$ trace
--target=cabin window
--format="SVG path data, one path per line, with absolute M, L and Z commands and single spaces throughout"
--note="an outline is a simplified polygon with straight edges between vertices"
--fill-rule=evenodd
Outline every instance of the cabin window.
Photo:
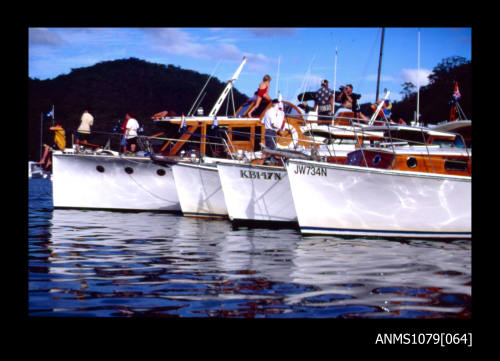
M 462 142 L 462 137 L 457 136 L 455 139 L 454 144 L 454 145 L 456 148 L 460 148 L 465 149 L 466 147 L 463 141 Z
M 416 158 L 412 157 L 409 157 L 406 162 L 407 166 L 412 169 L 416 167 L 417 166 L 417 162 Z
M 457 159 L 445 159 L 445 161 L 444 165 L 446 170 L 453 171 L 467 171 L 468 169 L 468 165 L 467 161 L 465 161 Z
M 373 158 L 372 160 L 372 164 L 373 166 L 377 166 L 380 162 L 382 158 L 380 154 L 376 154 Z
M 96 168 L 97 171 L 103 173 L 105 170 L 103 166 L 101 165 L 97 165 Z
M 436 145 L 442 148 L 445 147 L 452 147 L 454 144 L 452 140 L 445 139 L 441 139 L 437 138 L 432 141 L 432 145 Z
M 131 174 L 135 171 L 130 167 L 125 167 L 124 169 L 127 174 Z
M 251 137 L 250 132 L 251 134 L 251 129 L 248 127 L 243 127 L 241 128 L 232 128 L 232 141 L 249 141 Z
M 164 176 L 166 173 L 167 172 L 163 169 L 159 169 L 158 168 L 157 173 L 159 176 Z

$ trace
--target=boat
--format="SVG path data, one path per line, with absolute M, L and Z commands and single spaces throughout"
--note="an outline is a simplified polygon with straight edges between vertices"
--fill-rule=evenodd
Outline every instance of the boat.
M 38 162 L 30 161 L 28 163 L 28 177 L 31 178 L 46 178 L 50 176 L 50 172 L 47 171 L 41 168 L 37 163 Z
M 471 177 L 419 172 L 402 171 L 299 160 L 290 160 L 287 166 L 287 171 L 300 229 L 303 234 L 326 234 L 356 236 L 437 238 L 471 238 Z
M 297 220 L 292 198 L 290 192 L 290 186 L 287 175 L 286 170 L 283 166 L 273 166 L 249 164 L 236 164 L 218 163 L 217 167 L 228 213 L 230 220 L 236 223 L 269 222 L 291 223 L 295 224 Z
M 171 168 L 154 162 L 148 156 L 124 156 L 109 151 L 101 152 L 76 153 L 68 149 L 64 151 L 53 152 L 53 203 L 55 208 L 72 208 L 118 210 L 165 211 L 181 211 L 176 193 L 168 191 L 173 187 L 175 189 Z
M 161 138 L 162 133 L 151 136 L 139 136 L 140 144 L 144 143 L 149 146 L 134 155 L 125 155 L 109 149 L 86 149 L 82 152 L 72 148 L 53 152 L 53 200 L 55 208 L 70 208 L 182 212 L 171 166 L 179 161 L 190 162 L 199 162 L 212 144 L 208 140 L 212 129 L 217 128 L 222 132 L 232 131 L 241 127 L 253 129 L 260 119 L 225 117 L 217 117 L 217 112 L 245 64 L 246 60 L 244 57 L 242 63 L 228 83 L 208 116 L 169 117 L 162 114 L 154 119 L 158 124 L 175 125 L 180 129 L 176 138 Z M 255 140 L 235 140 L 230 133 L 228 139 L 234 152 L 250 149 Z M 165 143 L 157 152 L 151 152 L 149 141 L 153 140 L 158 140 Z M 213 146 L 226 149 L 223 144 L 224 140 L 218 137 L 220 142 Z M 196 135 L 200 140 L 192 140 Z
M 264 149 L 264 153 L 279 158 L 278 164 L 270 164 L 256 158 L 251 162 L 236 164 L 217 164 L 229 219 L 236 223 L 273 222 L 294 224 L 298 223 L 285 164 L 288 159 L 303 159 L 335 164 L 345 164 L 350 157 L 350 162 L 354 161 L 360 149 L 372 149 L 375 161 L 382 157 L 385 163 L 396 144 L 400 147 L 400 152 L 412 157 L 413 164 L 409 161 L 412 170 L 422 169 L 426 163 L 429 148 L 436 150 L 447 145 L 459 144 L 455 134 L 427 129 L 386 123 L 374 118 L 366 123 L 360 123 L 358 119 L 352 118 L 353 112 L 342 112 L 325 124 L 324 120 L 318 123 L 318 117 L 307 113 L 302 113 L 300 109 L 289 103 L 284 103 L 286 129 L 276 137 L 277 145 L 275 150 Z M 468 154 L 454 154 L 457 163 Z M 438 160 L 431 160 L 430 169 Z
M 327 234 L 345 236 L 410 237 L 421 238 L 471 238 L 471 213 L 472 149 L 466 148 L 463 136 L 427 128 L 392 125 L 386 127 L 387 132 L 396 131 L 385 147 L 376 146 L 359 148 L 348 155 L 345 164 L 339 164 L 306 160 L 290 159 L 286 167 L 300 230 L 304 234 Z M 424 140 L 422 145 L 397 143 L 404 136 L 415 139 L 417 134 Z
M 178 196 L 182 212 L 184 216 L 195 217 L 222 218 L 228 217 L 226 204 L 222 190 L 218 169 L 215 160 L 211 161 L 207 159 L 200 163 L 186 162 L 179 162 L 171 166 L 176 186 Z M 216 159 L 220 162 L 222 159 Z

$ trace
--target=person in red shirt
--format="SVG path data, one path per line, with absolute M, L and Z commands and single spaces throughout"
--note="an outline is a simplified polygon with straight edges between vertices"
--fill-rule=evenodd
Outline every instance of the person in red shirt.
M 264 97 L 268 102 L 272 101 L 272 100 L 268 94 L 271 78 L 268 74 L 263 77 L 263 81 L 259 84 L 259 87 L 257 91 L 257 99 L 255 105 L 250 109 L 248 113 L 248 117 L 252 117 L 252 112 L 256 109 L 257 109 L 261 102 Z

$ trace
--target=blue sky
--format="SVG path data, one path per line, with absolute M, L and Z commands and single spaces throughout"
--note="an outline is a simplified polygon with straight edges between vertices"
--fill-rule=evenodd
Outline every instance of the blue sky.
M 360 103 L 375 102 L 376 83 L 382 28 L 232 28 L 29 28 L 29 76 L 33 78 L 46 79 L 69 73 L 74 68 L 91 66 L 98 62 L 133 57 L 156 63 L 173 65 L 207 74 L 212 74 L 222 81 L 229 80 L 245 55 L 248 61 L 235 84 L 236 89 L 249 96 L 253 95 L 264 75 L 268 74 L 272 77 L 270 95 L 275 98 L 278 89 L 285 99 L 295 103 L 299 92 L 319 89 L 321 79 L 328 79 L 332 89 L 335 75 L 337 86 L 352 83 L 355 92 L 362 95 Z M 385 87 L 391 92 L 391 100 L 400 100 L 402 85 L 406 80 L 417 84 L 418 54 L 418 36 L 420 32 L 420 86 L 428 83 L 427 77 L 435 66 L 447 57 L 458 56 L 471 60 L 471 28 L 389 28 L 385 30 L 381 77 L 380 94 Z M 337 65 L 335 73 L 335 51 L 337 47 Z

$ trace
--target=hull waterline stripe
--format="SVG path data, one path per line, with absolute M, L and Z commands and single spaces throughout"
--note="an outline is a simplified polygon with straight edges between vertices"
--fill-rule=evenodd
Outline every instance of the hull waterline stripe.
M 310 227 L 304 226 L 300 228 L 302 233 L 319 233 L 323 232 L 327 233 L 346 234 L 370 234 L 393 235 L 411 235 L 428 236 L 451 237 L 471 237 L 471 232 L 445 232 L 429 231 L 425 231 L 383 230 L 374 230 L 352 229 L 333 228 L 323 227 Z

